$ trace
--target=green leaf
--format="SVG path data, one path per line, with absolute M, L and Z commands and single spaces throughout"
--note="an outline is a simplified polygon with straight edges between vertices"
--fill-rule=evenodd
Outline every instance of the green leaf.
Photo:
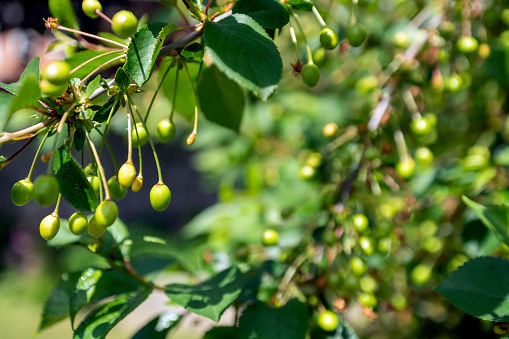
M 509 321 L 509 286 L 507 282 L 509 278 L 509 261 L 501 258 L 485 257 L 480 257 L 467 262 L 454 271 L 441 283 L 434 290 L 442 295 L 457 307 L 466 312 L 476 317 L 486 320 L 502 322 Z
M 201 44 L 195 42 L 185 47 L 185 49 L 181 52 L 181 56 L 185 59 L 191 59 L 200 57 L 203 53 L 203 48 Z
M 57 18 L 60 25 L 78 30 L 80 29 L 78 22 L 74 9 L 70 0 L 49 0 L 48 5 L 51 13 L 53 17 Z
M 4 92 L 0 92 L 0 131 L 3 131 L 8 120 L 10 116 L 10 109 L 11 103 L 14 99 L 14 97 Z
M 165 313 L 155 318 L 149 322 L 134 335 L 131 339 L 165 339 L 170 330 L 171 330 L 177 326 L 182 318 L 180 314 L 174 313 Z
M 257 22 L 261 26 L 268 29 L 272 29 L 281 28 L 289 22 L 289 12 L 281 2 L 277 0 L 259 0 L 255 1 L 249 0 L 239 0 L 234 4 L 232 11 L 233 14 L 247 14 Z
M 89 83 L 88 82 L 87 88 L 85 93 L 84 98 L 88 98 L 92 95 L 94 91 L 101 87 L 101 79 L 102 79 L 100 75 L 99 74 L 96 78 Z
M 240 293 L 244 284 L 244 275 L 235 267 L 233 267 L 221 272 L 211 279 L 196 285 L 170 284 L 165 287 L 165 294 L 174 302 L 182 306 L 192 312 L 218 322 L 222 314 L 235 300 Z
M 97 112 L 94 115 L 93 120 L 99 123 L 106 122 L 110 114 L 111 114 L 113 117 L 118 110 L 120 106 L 120 103 L 117 96 L 114 96 L 109 98 L 107 102 L 105 104 L 101 106 L 96 106 L 96 105 L 89 107 L 93 110 Z
M 244 101 L 244 92 L 235 82 L 227 78 L 217 67 L 213 67 L 204 69 L 198 86 L 198 95 L 201 109 L 205 116 L 210 121 L 238 132 L 240 125 L 245 102 Z
M 124 293 L 118 296 L 113 300 L 107 303 L 91 312 L 79 326 L 75 332 L 73 338 L 76 339 L 91 339 L 106 338 L 106 336 L 114 326 L 140 305 L 152 292 L 152 287 L 150 286 L 139 292 Z
M 219 326 L 221 327 L 215 327 L 205 333 L 203 339 L 240 339 L 240 329 L 237 327 L 225 327 Z
M 105 233 L 102 238 L 102 249 L 104 253 L 108 253 L 112 258 L 116 254 L 120 254 L 118 248 L 122 243 L 125 239 L 129 237 L 129 231 L 126 226 L 124 222 L 118 217 L 113 224 L 107 228 Z
M 115 82 L 121 91 L 126 91 L 130 88 L 131 80 L 127 73 L 121 68 L 118 68 L 116 73 L 115 76 Z
M 69 314 L 69 301 L 72 290 L 81 275 L 78 271 L 77 273 L 67 274 L 63 274 L 57 286 L 52 291 L 49 297 L 45 303 L 42 311 L 41 320 L 38 331 L 41 331 L 53 325 L 66 318 Z
M 509 206 L 504 205 L 494 206 L 484 206 L 474 202 L 465 196 L 463 196 L 462 199 L 466 205 L 472 209 L 480 218 L 484 225 L 489 229 L 494 232 L 501 241 L 507 245 L 509 245 Z
M 260 303 L 247 307 L 240 319 L 240 327 L 242 338 L 267 338 L 290 339 L 305 338 L 307 332 L 309 321 L 307 306 L 295 299 L 291 299 L 285 306 L 279 308 L 275 308 Z
M 34 57 L 28 64 L 21 75 L 18 81 L 10 84 L 5 84 L 0 82 L 0 88 L 1 88 L 15 95 L 19 94 L 19 91 L 26 78 L 33 75 L 39 84 L 40 78 L 39 67 L 40 61 L 40 57 Z
M 290 0 L 286 2 L 286 3 L 296 9 L 301 10 L 308 11 L 312 11 L 312 9 L 314 5 L 310 0 Z
M 179 29 L 174 23 L 165 25 L 167 24 L 160 22 L 156 22 L 145 25 L 136 32 L 130 44 L 127 53 L 127 61 L 124 67 L 137 85 L 140 86 L 147 82 L 154 68 L 155 61 L 158 55 L 166 36 L 172 32 Z
M 171 60 L 167 58 L 161 65 L 159 69 L 159 75 L 162 76 L 170 66 L 171 67 L 164 80 L 162 89 L 165 95 L 175 106 L 175 111 L 189 121 L 193 120 L 194 114 L 195 100 L 190 80 L 184 69 L 179 70 L 176 99 L 173 103 L 173 97 L 175 86 L 175 78 L 178 67 L 173 66 Z M 199 72 L 199 64 L 195 63 L 188 63 L 187 66 L 192 79 L 195 81 Z
M 65 148 L 63 145 L 55 153 L 53 168 L 54 168 L 55 175 L 60 184 L 60 191 L 65 200 L 78 210 L 85 211 L 93 211 L 97 206 L 97 198 L 92 187 L 86 177 L 81 167 Z
M 85 131 L 83 127 L 84 126 L 78 126 L 76 129 L 74 136 L 74 147 L 78 152 L 83 151 L 86 138 Z
M 109 52 L 107 51 L 86 50 L 72 54 L 70 57 L 65 59 L 66 63 L 67 61 L 70 66 L 72 70 L 79 66 L 83 64 L 80 68 L 73 72 L 72 76 L 76 78 L 83 78 L 96 69 L 100 66 L 121 55 L 123 52 L 121 51 L 109 54 L 105 54 Z M 112 63 L 108 63 L 109 68 L 110 67 L 121 64 L 119 60 Z M 88 61 L 95 57 L 98 58 L 91 61 Z M 88 62 L 85 64 L 83 63 Z
M 204 29 L 205 47 L 212 57 L 216 66 L 229 78 L 241 85 L 257 93 L 262 100 L 266 100 L 275 89 L 282 75 L 283 65 L 281 57 L 276 46 L 261 26 L 256 23 L 251 17 L 243 14 L 234 14 L 218 22 L 206 21 Z
M 103 299 L 123 293 L 136 291 L 142 284 L 137 280 L 119 272 L 110 270 L 106 271 L 92 268 L 89 268 L 82 272 L 70 295 L 70 301 L 68 307 L 72 326 L 74 327 L 74 320 L 79 310 L 86 306 L 99 301 Z

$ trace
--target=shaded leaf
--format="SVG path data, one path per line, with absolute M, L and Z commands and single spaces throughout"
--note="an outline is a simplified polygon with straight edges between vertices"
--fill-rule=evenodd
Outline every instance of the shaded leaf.
M 291 299 L 285 306 L 279 308 L 275 308 L 260 303 L 247 307 L 240 319 L 240 323 L 241 337 L 246 339 L 249 338 L 267 338 L 290 339 L 305 339 L 308 327 L 309 319 L 307 306 L 295 299 Z
M 118 100 L 118 97 L 114 96 L 115 97 L 110 97 L 108 100 L 105 104 L 101 106 L 96 106 L 96 105 L 89 107 L 93 110 L 97 112 L 94 115 L 93 120 L 99 123 L 106 122 L 109 116 L 109 115 L 114 116 L 114 115 L 118 110 L 120 106 L 120 104 Z
M 434 290 L 442 295 L 457 307 L 470 314 L 481 319 L 502 322 L 509 321 L 509 286 L 507 282 L 509 278 L 509 261 L 501 258 L 485 257 L 480 257 L 467 262 L 454 271 L 448 276 Z
M 55 152 L 53 168 L 57 179 L 60 185 L 60 191 L 65 200 L 78 210 L 85 211 L 93 211 L 98 206 L 97 197 L 92 187 L 86 177 L 81 167 L 65 148 L 63 145 Z
M 314 5 L 311 1 L 307 0 L 290 0 L 286 2 L 286 3 L 296 9 L 307 11 L 312 11 L 312 9 Z
M 240 339 L 240 329 L 237 327 L 225 327 L 219 326 L 221 327 L 215 327 L 205 333 L 203 339 Z
M 83 151 L 86 138 L 86 136 L 84 128 L 82 126 L 78 126 L 76 129 L 74 136 L 74 147 L 78 152 Z
M 0 132 L 4 129 L 7 122 L 10 116 L 10 109 L 11 103 L 14 98 L 13 96 L 8 94 L 4 92 L 0 92 Z
M 469 207 L 478 215 L 485 226 L 496 234 L 499 239 L 507 245 L 509 245 L 509 206 L 502 205 L 496 206 L 484 206 L 474 202 L 465 196 L 463 196 L 462 199 L 467 206 Z
M 200 57 L 203 53 L 203 48 L 201 44 L 195 42 L 185 47 L 185 49 L 181 52 L 181 56 L 185 59 L 191 59 Z
M 198 96 L 200 103 L 201 110 L 209 121 L 213 122 L 238 132 L 240 125 L 245 102 L 243 90 L 233 81 L 227 78 L 217 67 L 213 67 L 204 69 L 198 87 Z
M 244 284 L 244 275 L 235 267 L 233 267 L 221 272 L 214 277 L 197 285 L 170 284 L 165 287 L 165 294 L 174 302 L 182 306 L 192 312 L 218 322 L 222 314 L 235 300 L 240 293 Z
M 180 315 L 176 313 L 165 313 L 155 318 L 149 322 L 134 335 L 131 339 L 165 339 L 170 330 L 174 328 L 179 324 L 181 319 L 182 319 Z
M 256 1 L 248 0 L 239 0 L 234 4 L 232 11 L 233 14 L 247 14 L 257 22 L 261 26 L 268 29 L 282 28 L 284 26 L 289 22 L 289 12 L 279 0 L 260 0 Z
M 276 46 L 261 26 L 256 23 L 251 17 L 243 14 L 234 14 L 218 22 L 206 21 L 204 30 L 205 47 L 212 57 L 216 66 L 229 78 L 241 85 L 257 93 L 262 100 L 266 100 L 275 89 L 281 77 L 283 66 L 281 57 Z
M 78 30 L 79 30 L 79 26 L 75 12 L 71 0 L 49 0 L 48 5 L 51 13 L 53 17 L 57 18 L 60 25 Z
M 116 298 L 91 312 L 79 326 L 76 330 L 73 337 L 75 339 L 92 339 L 105 338 L 114 326 L 140 305 L 148 297 L 152 291 L 151 285 L 140 292 L 123 293 Z
M 121 91 L 126 91 L 128 90 L 131 83 L 131 80 L 127 74 L 122 68 L 118 68 L 116 73 L 115 76 L 115 82 Z
M 77 273 L 67 274 L 63 274 L 57 286 L 52 291 L 49 297 L 45 303 L 42 311 L 41 320 L 38 331 L 41 331 L 53 325 L 66 318 L 69 314 L 69 301 L 72 290 L 82 273 L 78 272 Z
M 154 68 L 155 61 L 158 55 L 166 36 L 172 32 L 179 29 L 174 23 L 170 24 L 156 22 L 145 25 L 136 32 L 129 45 L 129 48 L 127 52 L 127 60 L 124 68 L 129 74 L 136 84 L 140 86 L 147 82 Z
M 13 94 L 17 95 L 22 85 L 27 78 L 32 75 L 37 81 L 39 84 L 40 78 L 39 66 L 40 62 L 40 57 L 37 56 L 30 61 L 22 73 L 18 81 L 9 84 L 5 84 L 0 82 L 0 88 L 1 88 Z

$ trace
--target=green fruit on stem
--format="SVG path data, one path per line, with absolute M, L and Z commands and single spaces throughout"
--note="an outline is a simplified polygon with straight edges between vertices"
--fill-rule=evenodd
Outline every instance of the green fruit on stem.
M 90 220 L 88 224 L 88 232 L 90 236 L 94 238 L 98 238 L 102 236 L 105 232 L 106 231 L 106 227 L 104 227 L 98 224 L 94 215 Z
M 412 281 L 413 282 L 418 285 L 422 285 L 429 281 L 431 277 L 432 273 L 432 269 L 428 265 L 422 264 L 418 264 L 411 272 L 410 277 Z
M 134 128 L 132 130 L 132 143 L 133 147 L 141 147 L 145 145 L 149 138 L 147 132 L 145 128 L 141 122 L 138 122 Z
M 115 202 L 108 200 L 103 200 L 98 206 L 95 211 L 95 219 L 98 225 L 105 227 L 109 227 L 114 223 L 118 216 L 118 208 Z
M 85 167 L 84 172 L 86 176 L 93 175 L 97 175 L 97 170 L 94 164 L 90 163 Z
M 262 237 L 262 244 L 265 246 L 272 246 L 277 245 L 279 237 L 278 232 L 273 229 L 267 229 L 263 232 Z
M 320 33 L 320 38 L 319 38 L 321 46 L 327 50 L 331 50 L 337 47 L 339 40 L 337 33 L 331 28 L 329 27 L 324 27 Z
M 54 85 L 65 85 L 69 81 L 71 68 L 67 62 L 60 60 L 52 60 L 47 63 L 42 67 L 40 75 L 41 79 L 45 79 Z
M 352 272 L 357 276 L 361 276 L 365 274 L 367 272 L 368 268 L 367 266 L 361 258 L 357 257 L 353 257 L 350 262 L 351 268 L 352 268 Z
M 478 41 L 474 38 L 470 36 L 463 36 L 458 40 L 457 45 L 457 47 L 460 52 L 465 54 L 469 54 L 475 52 L 478 48 Z
M 332 332 L 336 330 L 339 324 L 339 320 L 337 315 L 334 312 L 327 310 L 320 313 L 317 319 L 317 323 L 318 325 L 323 331 L 328 332 Z
M 338 129 L 338 125 L 335 123 L 329 123 L 324 126 L 322 131 L 323 135 L 327 137 L 331 137 L 335 135 L 337 133 Z
M 143 185 L 143 177 L 139 176 L 137 176 L 132 185 L 131 188 L 133 192 L 139 192 L 141 189 Z
M 56 178 L 51 175 L 43 174 L 34 179 L 34 195 L 33 197 L 36 203 L 44 207 L 50 206 L 56 202 L 60 190 L 60 186 Z
M 313 152 L 315 153 L 311 153 L 306 160 L 306 165 L 315 168 L 319 167 L 322 163 L 322 158 L 323 158 L 321 154 L 317 152 Z
M 168 119 L 163 119 L 158 123 L 156 132 L 156 136 L 160 142 L 167 142 L 173 139 L 173 138 L 175 134 L 175 124 L 171 121 Z
M 362 252 L 366 255 L 368 255 L 368 256 L 373 254 L 375 250 L 375 242 L 373 238 L 372 237 L 362 236 L 361 235 L 358 242 Z
M 413 133 L 418 136 L 422 136 L 427 134 L 431 131 L 432 127 L 431 126 L 425 118 L 420 117 L 413 120 L 412 121 L 410 127 Z
M 415 167 L 415 163 L 413 159 L 409 157 L 406 158 L 401 160 L 396 164 L 396 168 L 395 169 L 397 173 L 402 177 L 400 178 L 406 179 L 410 178 L 413 174 Z
M 132 36 L 136 32 L 137 28 L 137 24 L 138 22 L 136 16 L 130 11 L 123 10 L 118 12 L 113 16 L 112 21 L 112 29 L 115 34 L 122 38 L 128 38 Z
M 55 214 L 50 214 L 43 219 L 40 224 L 40 234 L 44 240 L 50 240 L 54 238 L 57 234 L 60 228 L 60 221 L 59 217 L 54 215 Z
M 308 165 L 305 165 L 300 169 L 299 174 L 302 179 L 309 180 L 313 178 L 315 176 L 316 172 L 315 168 L 312 167 Z
M 360 213 L 352 216 L 352 223 L 354 227 L 357 232 L 361 233 L 367 230 L 369 225 L 369 222 L 367 218 L 364 214 L 360 214 Z
M 136 169 L 133 164 L 132 162 L 125 162 L 121 167 L 119 170 L 118 175 L 118 180 L 121 186 L 126 187 L 126 188 L 131 186 L 135 179 L 137 175 Z
M 358 299 L 360 303 L 367 307 L 375 308 L 378 304 L 378 302 L 376 298 L 372 293 L 362 292 L 360 294 L 359 292 Z
M 56 85 L 52 83 L 46 79 L 42 79 L 39 84 L 40 89 L 42 93 L 48 96 L 57 97 L 65 93 L 68 87 L 67 83 L 65 83 L 61 85 Z
M 11 199 L 13 203 L 17 206 L 22 206 L 26 204 L 32 200 L 34 193 L 34 184 L 26 178 L 15 183 L 12 188 L 11 193 Z
M 394 45 L 398 48 L 404 48 L 408 45 L 409 39 L 408 33 L 405 31 L 400 31 L 396 33 L 395 33 L 393 37 L 393 41 Z
M 359 284 L 360 287 L 362 291 L 369 293 L 371 293 L 375 292 L 378 287 L 378 283 L 377 283 L 376 279 L 369 275 L 365 275 L 360 279 Z
M 150 202 L 155 211 L 161 212 L 165 210 L 169 206 L 171 199 L 171 193 L 169 188 L 163 183 L 158 183 L 151 188 L 150 195 Z
M 310 87 L 313 87 L 317 85 L 319 81 L 320 77 L 320 73 L 319 69 L 317 65 L 313 63 L 308 63 L 303 67 L 302 72 L 302 79 L 305 84 Z
M 91 185 L 93 189 L 96 196 L 99 195 L 100 191 L 100 187 L 101 183 L 99 177 L 94 175 L 91 175 L 87 176 L 87 179 Z
M 124 198 L 126 194 L 127 190 L 127 188 L 121 185 L 118 180 L 116 176 L 112 176 L 107 182 L 111 197 L 116 200 L 120 200 Z
M 70 216 L 68 226 L 69 226 L 69 230 L 75 235 L 81 235 L 87 230 L 88 226 L 88 221 L 86 216 L 81 212 L 76 212 Z
M 462 89 L 463 81 L 460 75 L 456 74 L 452 74 L 446 81 L 445 88 L 451 93 L 457 93 Z
M 84 0 L 82 3 L 82 9 L 85 14 L 89 17 L 93 19 L 97 18 L 98 16 L 99 15 L 95 13 L 96 10 L 101 11 L 102 11 L 102 7 L 101 3 L 97 0 Z
M 433 154 L 429 148 L 425 147 L 421 147 L 416 150 L 415 154 L 415 158 L 418 164 L 424 167 L 427 167 L 433 164 L 433 160 L 434 158 Z
M 353 24 L 347 31 L 347 37 L 348 41 L 351 46 L 356 47 L 360 46 L 364 41 L 366 38 L 366 32 L 364 28 L 361 24 Z
M 394 293 L 391 297 L 391 303 L 395 310 L 401 311 L 405 309 L 407 306 L 407 302 L 408 304 L 407 298 L 401 293 Z

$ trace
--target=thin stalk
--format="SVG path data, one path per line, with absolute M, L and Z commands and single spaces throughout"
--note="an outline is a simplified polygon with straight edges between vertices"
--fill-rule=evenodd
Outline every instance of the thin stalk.
M 82 79 L 80 83 L 82 83 L 91 76 L 102 68 L 111 63 L 117 60 L 125 57 L 127 55 L 123 54 L 110 60 L 104 63 L 95 69 L 85 77 Z
M 17 138 L 19 138 L 32 133 L 40 130 L 50 125 L 55 122 L 55 119 L 48 119 L 36 124 L 21 130 L 15 132 L 5 133 L 0 138 L 0 144 L 2 144 Z
M 98 169 L 98 175 L 99 173 L 104 187 L 105 193 L 105 199 L 103 200 L 111 200 L 111 198 L 104 171 L 104 169 L 100 161 L 100 159 L 94 144 L 93 143 L 89 135 L 88 131 L 85 130 L 85 135 L 89 145 L 95 158 L 97 167 Z
M 132 105 L 144 127 L 146 130 L 148 137 L 153 153 L 156 164 L 157 172 L 158 170 L 158 175 L 159 183 L 163 183 L 162 174 L 161 169 L 156 150 L 148 129 L 145 123 L 144 122 L 142 117 L 133 100 L 130 95 L 127 95 L 127 99 L 129 100 L 128 105 L 128 106 L 132 104 Z
M 189 79 L 190 80 L 193 93 L 195 102 L 195 112 L 194 127 L 192 132 L 187 141 L 188 145 L 193 143 L 197 133 L 198 115 L 198 103 L 197 96 L 193 81 L 187 66 L 187 63 L 183 60 L 183 64 Z
M 102 149 L 105 141 L 106 141 L 105 137 L 107 133 L 114 110 L 117 104 L 119 104 L 117 98 L 117 100 L 112 106 L 109 113 L 108 118 L 105 125 L 105 129 L 103 134 L 101 134 L 102 136 L 102 140 L 101 145 L 99 150 L 99 154 L 102 155 Z
M 47 133 L 45 135 L 39 146 L 34 158 L 26 180 L 31 181 L 33 173 L 34 168 L 36 163 L 36 161 L 39 156 L 41 150 L 51 130 L 50 128 Z
M 354 1 L 356 3 L 358 2 L 354 0 L 351 0 L 350 3 L 351 22 L 352 25 L 355 25 L 357 22 L 357 16 L 354 5 Z
M 178 59 L 176 67 L 176 72 L 174 88 L 172 104 L 172 108 L 170 112 L 169 120 L 172 121 L 175 109 L 177 96 L 178 79 L 179 73 L 179 69 L 178 67 L 180 63 L 180 59 L 179 61 Z
M 110 43 L 118 46 L 122 48 L 123 49 L 127 49 L 128 47 L 127 45 L 119 43 L 115 41 L 108 39 L 95 35 L 73 29 L 66 27 L 58 25 L 57 29 L 71 32 L 77 34 L 90 37 L 99 40 Z
M 294 20 L 298 27 L 305 44 L 306 48 L 306 53 L 307 63 L 313 63 L 312 58 L 312 53 L 310 48 L 307 42 L 307 38 L 306 37 L 303 29 L 298 19 L 298 15 L 292 12 L 292 16 Z
M 124 100 L 126 101 L 127 117 L 128 140 L 128 152 L 127 163 L 132 163 L 132 125 L 131 116 L 130 109 L 129 111 L 130 106 L 128 103 L 128 96 L 124 94 Z
M 48 163 L 47 174 L 51 175 L 51 170 L 53 166 L 54 157 L 56 150 L 57 143 L 64 124 L 67 119 L 68 116 L 70 111 L 76 106 L 74 104 L 69 107 L 69 108 L 63 115 L 59 122 L 55 136 L 55 138 L 50 158 L 50 160 Z
M 56 205 L 53 213 L 52 214 L 56 217 L 60 216 L 59 215 L 59 210 L 61 199 L 62 194 L 60 193 L 59 192 Z
M 399 129 L 394 132 L 394 138 L 399 156 L 401 160 L 403 160 L 409 158 L 408 150 L 405 142 L 403 132 Z
M 113 24 L 112 20 L 102 12 L 99 10 L 97 9 L 93 12 L 111 24 Z
M 70 71 L 70 74 L 72 74 L 79 69 L 89 63 L 97 59 L 110 54 L 117 53 L 123 53 L 123 51 L 119 50 L 120 51 L 114 50 L 116 51 L 111 51 L 101 54 L 89 59 L 76 67 Z
M 316 6 L 313 6 L 312 9 L 312 11 L 315 16 L 319 22 L 322 27 L 326 27 L 327 26 L 325 22 L 320 14 L 317 9 Z
M 115 173 L 118 173 L 119 168 L 115 157 L 112 149 L 109 143 L 105 137 L 105 133 L 104 135 L 98 128 L 94 129 L 102 136 L 103 140 L 103 142 L 99 151 L 99 156 L 101 156 L 101 149 L 104 144 L 105 144 L 112 159 L 115 169 Z
M 205 9 L 205 16 L 208 17 L 208 10 L 212 1 L 213 0 L 208 0 L 208 2 Z
M 6 160 L 1 163 L 0 166 L 0 170 L 4 168 L 6 166 L 20 154 L 35 140 L 36 136 L 34 136 L 30 138 L 30 140 L 13 154 Z
M 144 121 L 146 123 L 148 119 L 152 107 L 156 97 L 168 73 L 171 68 L 169 65 L 168 67 L 160 81 L 156 90 L 153 95 L 146 114 Z M 177 77 L 178 75 L 178 68 L 177 69 Z M 178 67 L 178 63 L 177 66 Z

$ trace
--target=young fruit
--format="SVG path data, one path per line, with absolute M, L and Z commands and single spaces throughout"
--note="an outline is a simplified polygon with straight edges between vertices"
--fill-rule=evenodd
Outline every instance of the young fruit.
M 323 158 L 321 154 L 317 152 L 313 152 L 315 153 L 311 153 L 306 160 L 306 165 L 315 168 L 319 167 L 322 164 L 322 160 Z
M 365 275 L 360 279 L 359 284 L 360 287 L 362 291 L 369 293 L 371 293 L 375 292 L 378 287 L 378 283 L 377 283 L 376 279 L 369 275 Z
M 99 177 L 94 175 L 91 175 L 87 176 L 87 179 L 91 185 L 93 189 L 96 196 L 99 195 L 100 191 L 100 187 L 101 183 Z
M 364 28 L 361 24 L 355 24 L 350 27 L 347 31 L 347 37 L 348 41 L 351 46 L 356 47 L 360 46 L 364 41 L 366 38 L 366 32 Z
M 434 158 L 433 154 L 429 148 L 425 147 L 421 147 L 416 150 L 415 154 L 415 158 L 418 164 L 424 167 L 427 167 L 433 164 L 433 160 Z
M 118 208 L 115 202 L 108 200 L 103 200 L 98 206 L 95 211 L 95 220 L 99 226 L 106 227 L 110 226 L 114 223 L 118 216 Z
M 132 143 L 133 147 L 141 147 L 146 144 L 148 140 L 148 136 L 147 132 L 145 128 L 141 122 L 138 122 L 132 131 Z
M 43 219 L 40 224 L 40 233 L 42 237 L 46 240 L 50 240 L 54 238 L 57 234 L 60 228 L 60 221 L 59 217 L 54 215 L 55 214 L 50 214 Z
M 94 164 L 90 163 L 85 167 L 84 172 L 86 176 L 93 175 L 97 175 L 97 169 Z
M 111 197 L 115 200 L 120 200 L 124 198 L 126 194 L 127 190 L 126 187 L 122 186 L 119 182 L 116 176 L 112 176 L 107 182 Z
M 84 0 L 82 3 L 82 9 L 85 14 L 89 17 L 93 19 L 97 18 L 98 16 L 95 12 L 95 10 L 102 11 L 102 7 L 101 3 L 97 0 Z
M 84 212 L 76 212 L 70 216 L 68 226 L 69 226 L 69 230 L 75 235 L 81 235 L 87 230 L 88 226 L 88 222 L 87 217 L 82 213 Z
M 173 122 L 168 119 L 163 119 L 158 123 L 156 132 L 156 136 L 160 142 L 167 142 L 173 139 L 173 138 L 175 134 L 175 126 Z
M 42 93 L 48 96 L 57 97 L 61 95 L 66 91 L 68 87 L 66 83 L 65 83 L 61 85 L 56 85 L 52 83 L 46 79 L 42 79 L 39 84 L 40 89 Z
M 60 186 L 56 178 L 52 175 L 42 174 L 34 180 L 34 197 L 35 202 L 42 206 L 46 207 L 50 206 L 56 202 L 59 192 Z
M 430 280 L 432 273 L 432 269 L 428 266 L 424 264 L 418 264 L 411 272 L 410 277 L 412 281 L 416 284 L 420 285 L 424 284 Z
M 137 24 L 138 22 L 136 16 L 130 11 L 123 10 L 118 12 L 113 16 L 112 21 L 112 29 L 115 34 L 122 38 L 128 38 L 132 36 L 136 32 L 137 28 Z
M 376 298 L 372 293 L 362 292 L 358 294 L 358 299 L 360 303 L 367 307 L 375 308 L 378 304 L 378 302 Z
M 399 293 L 394 293 L 391 297 L 391 303 L 395 310 L 401 311 L 404 310 L 407 306 L 408 301 L 404 294 Z
M 338 129 L 338 125 L 335 123 L 329 123 L 324 126 L 322 131 L 323 135 L 327 137 L 331 137 L 335 135 Z
M 367 218 L 364 214 L 360 214 L 360 213 L 352 216 L 352 223 L 354 227 L 357 232 L 361 233 L 367 230 L 368 226 L 369 226 L 369 222 Z
M 17 206 L 22 206 L 26 204 L 32 200 L 34 192 L 34 184 L 26 178 L 15 183 L 12 188 L 11 193 L 11 199 L 13 203 Z
M 322 47 L 328 50 L 331 50 L 337 47 L 339 40 L 337 33 L 331 28 L 329 27 L 324 27 L 320 33 L 320 43 Z
M 329 332 L 335 331 L 337 328 L 339 324 L 339 320 L 337 315 L 333 312 L 328 310 L 321 312 L 318 317 L 317 322 L 318 326 L 324 331 Z
M 121 167 L 119 170 L 118 175 L 118 180 L 121 186 L 126 187 L 126 188 L 131 186 L 135 179 L 137 175 L 136 169 L 133 164 L 132 162 L 125 162 Z
M 132 191 L 135 192 L 139 192 L 141 189 L 143 185 L 143 177 L 142 177 L 138 175 L 134 181 L 131 187 Z
M 169 206 L 171 199 L 171 193 L 169 189 L 166 185 L 162 183 L 158 183 L 151 188 L 150 195 L 150 202 L 152 206 L 156 211 L 161 212 L 165 210 Z
M 373 238 L 371 237 L 365 236 L 361 236 L 358 242 L 362 252 L 366 255 L 368 256 L 373 254 L 375 250 L 375 242 Z
M 313 87 L 317 85 L 319 81 L 320 77 L 320 72 L 318 66 L 313 63 L 308 63 L 303 67 L 302 72 L 302 79 L 305 84 L 310 87 Z
M 463 36 L 458 40 L 457 45 L 457 47 L 460 52 L 465 54 L 469 54 L 475 52 L 478 48 L 478 41 L 474 38 L 470 36 Z
M 54 85 L 64 85 L 69 81 L 71 68 L 67 62 L 60 60 L 52 60 L 43 66 L 40 73 L 41 79 L 45 79 Z
M 368 268 L 367 266 L 361 258 L 357 257 L 353 257 L 350 262 L 351 268 L 352 268 L 352 272 L 357 276 L 362 276 L 367 272 Z
M 90 220 L 88 224 L 88 232 L 90 236 L 94 238 L 98 238 L 102 236 L 105 232 L 106 231 L 106 227 L 104 227 L 98 224 L 94 215 Z
M 446 81 L 446 89 L 451 93 L 457 93 L 461 90 L 463 83 L 461 76 L 457 74 L 452 74 Z
M 267 229 L 263 232 L 262 237 L 262 244 L 265 246 L 273 246 L 277 244 L 278 243 L 278 239 L 279 237 L 278 232 L 273 229 Z
M 399 48 L 405 48 L 408 44 L 409 40 L 408 33 L 404 31 L 399 31 L 393 35 L 393 42 L 396 47 Z
M 431 131 L 432 127 L 431 126 L 425 118 L 420 117 L 413 120 L 412 121 L 410 127 L 413 133 L 418 136 L 422 136 L 427 134 Z
M 409 157 L 406 158 L 401 160 L 396 164 L 396 168 L 395 169 L 397 173 L 402 177 L 400 178 L 406 179 L 410 178 L 413 174 L 415 167 L 415 163 L 413 159 Z

